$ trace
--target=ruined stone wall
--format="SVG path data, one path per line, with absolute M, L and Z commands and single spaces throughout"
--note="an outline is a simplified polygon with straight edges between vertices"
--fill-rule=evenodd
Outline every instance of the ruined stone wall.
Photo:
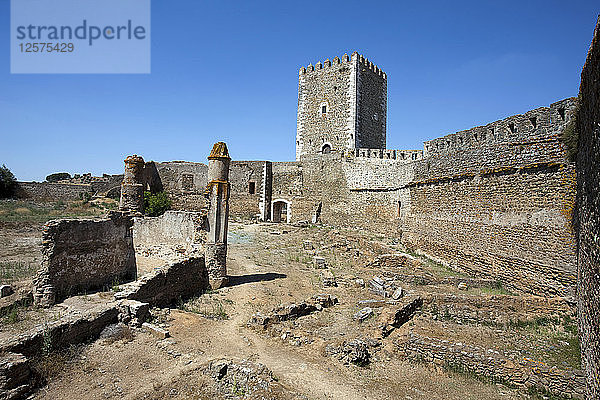
M 357 119 L 356 142 L 355 147 L 386 149 L 386 124 L 387 102 L 387 77 L 378 67 L 368 60 L 361 56 L 358 58 L 357 73 L 357 110 L 356 115 Z
M 91 173 L 80 175 L 76 175 L 68 179 L 62 180 L 56 183 L 67 184 L 87 184 L 91 185 L 95 195 L 96 194 L 104 195 L 112 189 L 119 188 L 123 180 L 123 174 L 109 175 L 111 174 L 104 174 L 101 176 L 92 176 Z
M 244 218 L 253 218 L 260 214 L 264 188 L 264 177 L 265 161 L 231 161 L 230 168 L 229 179 L 231 192 L 230 199 L 230 206 L 229 210 L 232 215 Z
M 206 164 L 189 162 L 174 161 L 170 162 L 155 163 L 160 187 L 170 196 L 173 210 L 201 211 L 207 204 L 204 195 L 207 183 L 208 168 Z M 260 214 L 265 195 L 264 178 L 266 161 L 233 161 L 230 166 L 230 188 L 231 192 L 230 203 L 230 211 L 233 216 L 244 218 L 252 218 Z M 250 193 L 252 188 L 255 193 Z M 250 187 L 252 182 L 254 188 Z
M 66 219 L 50 221 L 44 226 L 42 234 L 42 264 L 34 281 L 34 299 L 37 304 L 48 306 L 73 294 L 84 290 L 101 288 L 106 285 L 110 285 L 117 281 L 122 282 L 135 279 L 136 275 L 135 255 L 131 228 L 133 221 L 123 213 L 113 212 L 108 219 Z
M 402 241 L 407 245 L 436 257 L 455 268 L 477 275 L 494 277 L 515 290 L 541 295 L 572 296 L 575 283 L 575 244 L 570 222 L 575 200 L 575 174 L 573 166 L 565 159 L 565 149 L 558 136 L 572 117 L 575 108 L 573 98 L 558 103 L 487 125 L 431 141 L 426 143 L 425 158 L 415 162 L 415 179 L 407 185 L 410 200 L 402 225 Z
M 199 250 L 206 241 L 206 234 L 205 227 L 206 215 L 200 212 L 178 211 L 168 211 L 158 217 L 138 217 L 134 218 L 133 228 L 133 242 L 136 249 L 146 246 L 164 245 L 171 246 L 184 246 L 187 253 L 195 249 Z
M 272 201 L 285 200 L 291 204 L 291 222 L 306 220 L 311 221 L 320 207 L 320 221 L 326 224 L 351 227 L 363 227 L 373 231 L 398 234 L 400 202 L 407 206 L 409 202 L 406 198 L 408 191 L 402 187 L 412 180 L 414 175 L 413 163 L 406 163 L 391 159 L 372 159 L 355 157 L 353 153 L 339 154 L 332 153 L 307 157 L 303 162 L 287 163 L 279 162 L 273 163 L 273 186 Z
M 69 184 L 42 182 L 18 182 L 15 195 L 17 198 L 38 201 L 72 201 L 81 199 L 85 192 L 93 195 L 95 191 L 91 184 Z
M 207 178 L 208 168 L 206 164 L 180 161 L 155 163 L 157 172 L 163 189 L 169 196 L 172 202 L 171 208 L 175 210 L 200 211 L 205 207 L 206 201 L 203 195 L 207 182 Z
M 580 90 L 580 107 L 574 132 L 579 134 L 579 142 L 577 160 L 577 194 L 578 214 L 576 220 L 578 235 L 578 308 L 583 368 L 586 374 L 587 386 L 587 398 L 594 399 L 600 398 L 600 227 L 600 16 L 595 30 L 593 39 L 582 74 Z
M 97 179 L 92 180 L 90 184 L 91 184 L 94 194 L 106 195 L 113 190 L 113 193 L 120 192 L 120 186 L 123 179 L 123 174 L 114 175 L 110 175 L 104 174 L 103 177 L 97 177 Z
M 169 264 L 156 269 L 133 282 L 120 286 L 120 291 L 115 294 L 115 299 L 127 299 L 145 302 L 158 306 L 168 306 L 191 297 L 201 295 L 205 290 L 210 288 L 209 283 L 209 277 L 204 257 L 192 257 L 182 260 L 173 262 Z

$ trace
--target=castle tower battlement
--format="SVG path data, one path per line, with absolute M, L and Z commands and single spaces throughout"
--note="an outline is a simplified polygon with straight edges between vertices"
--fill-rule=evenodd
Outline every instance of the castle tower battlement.
M 322 62 L 318 61 L 314 67 L 311 63 L 306 67 L 301 67 L 299 71 L 300 75 L 320 70 L 321 69 L 330 67 L 334 67 L 343 63 L 350 63 L 351 59 L 348 54 L 344 54 L 341 59 L 337 56 L 331 60 L 327 59 Z M 370 61 L 362 55 L 356 52 L 352 53 L 352 57 L 357 59 L 358 63 L 359 63 L 384 79 L 388 79 L 386 73 L 381 70 L 378 66 Z
M 387 90 L 387 75 L 375 64 L 356 51 L 350 56 L 344 54 L 341 58 L 337 57 L 303 67 L 299 71 L 298 110 L 296 147 L 296 159 L 299 160 L 307 156 L 352 150 L 359 148 L 386 149 Z

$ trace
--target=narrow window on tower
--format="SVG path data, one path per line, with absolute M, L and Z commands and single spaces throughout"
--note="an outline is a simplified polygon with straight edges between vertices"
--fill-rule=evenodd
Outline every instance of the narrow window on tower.
M 248 186 L 249 194 L 255 194 L 255 182 L 250 181 Z
M 319 106 L 318 111 L 319 109 L 319 114 L 322 118 L 326 118 L 327 117 L 328 107 L 328 102 L 326 101 L 322 101 Z

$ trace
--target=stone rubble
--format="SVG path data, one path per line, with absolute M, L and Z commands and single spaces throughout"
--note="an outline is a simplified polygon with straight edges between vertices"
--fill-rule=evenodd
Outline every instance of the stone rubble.
M 373 315 L 373 309 L 370 307 L 365 307 L 360 310 L 356 313 L 355 313 L 353 317 L 358 321 L 361 322 L 367 319 L 371 316 Z
M 319 294 L 299 303 L 293 303 L 276 307 L 269 313 L 265 315 L 259 312 L 253 314 L 248 324 L 250 326 L 259 326 L 265 329 L 270 325 L 289 320 L 295 319 L 332 306 L 338 303 L 337 297 L 326 294 Z
M 9 285 L 1 285 L 0 288 L 0 298 L 6 297 L 12 295 L 14 292 L 13 288 Z
M 20 354 L 9 352 L 0 354 L 0 398 L 4 400 L 13 400 L 25 398 L 31 389 L 30 382 L 32 378 L 32 372 L 27 358 Z

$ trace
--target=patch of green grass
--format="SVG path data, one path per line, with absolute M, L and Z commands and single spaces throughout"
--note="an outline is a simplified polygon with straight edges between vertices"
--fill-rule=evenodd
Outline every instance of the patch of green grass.
M 581 365 L 581 351 L 577 328 L 576 321 L 568 315 L 564 314 L 559 317 L 541 317 L 528 321 L 511 321 L 508 325 L 509 328 L 524 331 L 535 337 L 537 337 L 552 347 L 553 350 L 541 349 L 539 353 L 533 355 L 547 363 L 562 367 L 566 366 L 575 369 L 579 369 Z
M 18 308 L 16 305 L 12 305 L 6 313 L 3 319 L 3 324 L 14 324 L 20 321 L 20 317 L 19 315 Z
M 111 287 L 111 291 L 116 293 L 117 292 L 121 291 L 120 284 L 120 282 L 118 278 L 115 278 L 112 283 Z
M 450 277 L 469 278 L 469 275 L 454 270 L 440 263 L 425 256 L 417 256 L 430 270 L 433 273 L 439 277 Z
M 246 392 L 246 388 L 245 388 L 241 385 L 238 384 L 236 378 L 234 377 L 232 392 L 234 396 L 245 396 Z

